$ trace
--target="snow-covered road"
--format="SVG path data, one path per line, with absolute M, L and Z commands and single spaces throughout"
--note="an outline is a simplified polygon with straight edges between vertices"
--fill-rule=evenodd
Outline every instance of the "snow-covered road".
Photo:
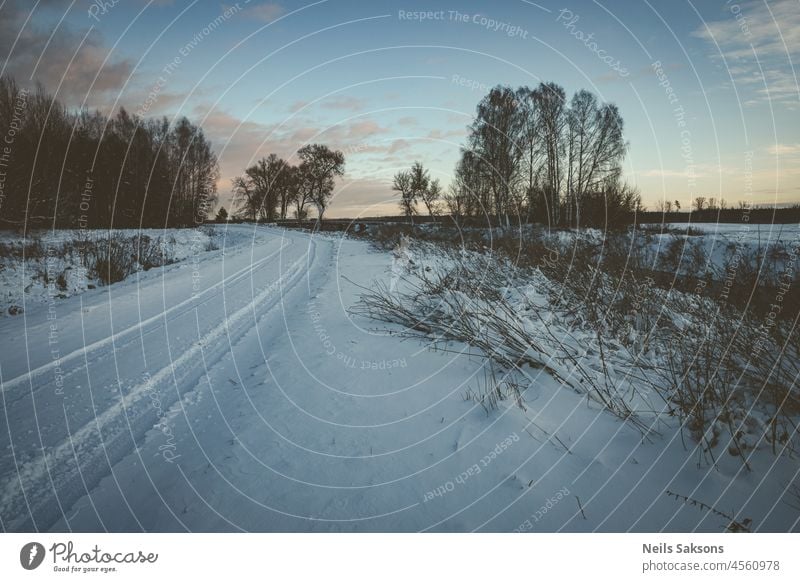
M 696 455 L 670 436 L 656 446 L 642 442 L 639 433 L 543 375 L 531 379 L 526 412 L 508 403 L 488 416 L 480 405 L 464 399 L 467 388 L 477 389 L 484 379 L 483 360 L 454 345 L 452 351 L 432 351 L 373 322 L 348 315 L 363 285 L 392 277 L 392 254 L 372 251 L 364 242 L 244 225 L 231 227 L 230 245 L 115 285 L 25 311 L 24 315 L 0 321 L 0 370 L 2 381 L 0 448 L 0 524 L 3 530 L 102 531 L 304 531 L 627 530 L 720 530 L 720 520 L 679 504 L 663 495 L 666 488 L 714 500 L 722 495 L 738 507 L 765 506 L 753 489 L 773 498 L 778 483 L 728 488 L 730 476 L 696 466 Z M 793 520 L 778 508 L 771 512 L 768 529 L 789 528 Z

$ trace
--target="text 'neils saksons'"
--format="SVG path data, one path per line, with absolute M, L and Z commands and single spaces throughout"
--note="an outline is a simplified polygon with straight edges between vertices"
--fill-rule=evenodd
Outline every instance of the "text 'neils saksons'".
M 643 544 L 642 549 L 643 553 L 676 553 L 680 554 L 699 553 L 716 553 L 720 554 L 724 553 L 724 547 L 721 545 L 710 545 L 680 544 L 672 545 L 665 543 L 657 544 Z

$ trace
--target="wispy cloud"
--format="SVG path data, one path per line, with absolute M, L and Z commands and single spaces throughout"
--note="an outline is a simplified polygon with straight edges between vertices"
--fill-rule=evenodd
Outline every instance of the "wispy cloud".
M 382 134 L 388 133 L 390 129 L 380 126 L 377 122 L 370 120 L 358 120 L 360 121 L 351 122 L 346 125 L 347 128 L 346 133 L 347 138 L 355 140 L 360 140 Z M 330 132 L 335 135 L 335 130 Z
M 717 20 L 709 21 L 694 31 L 693 35 L 706 40 L 713 49 L 712 58 L 724 58 L 730 74 L 738 88 L 744 101 L 748 103 L 758 103 L 768 100 L 774 103 L 800 105 L 800 92 L 796 70 L 791 65 L 800 58 L 800 5 L 797 0 L 776 0 L 771 2 L 751 0 L 734 6 L 727 3 L 722 17 Z
M 452 141 L 456 138 L 462 139 L 466 137 L 467 134 L 466 127 L 443 131 L 439 129 L 434 129 L 429 132 L 426 137 L 435 140 Z
M 284 7 L 277 3 L 271 3 L 256 4 L 246 9 L 241 13 L 246 17 L 263 22 L 271 22 L 283 15 L 285 11 Z
M 800 155 L 800 143 L 792 144 L 781 144 L 780 143 L 769 146 L 768 151 L 769 154 L 775 156 L 796 156 Z
M 365 107 L 365 101 L 362 99 L 350 96 L 336 96 L 338 97 L 326 100 L 322 104 L 323 108 L 337 110 L 362 111 Z
M 405 149 L 407 149 L 411 146 L 410 142 L 404 139 L 400 139 L 393 141 L 388 150 L 388 154 L 393 154 Z

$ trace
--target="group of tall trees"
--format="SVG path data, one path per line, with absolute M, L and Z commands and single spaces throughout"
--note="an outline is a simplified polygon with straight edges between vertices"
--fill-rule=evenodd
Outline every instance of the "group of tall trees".
M 166 118 L 143 119 L 122 109 L 112 117 L 86 110 L 70 111 L 40 86 L 33 90 L 22 89 L 7 75 L 0 78 L 0 137 L 1 171 L 0 226 L 48 226 L 78 228 L 190 226 L 204 221 L 217 202 L 218 160 L 202 130 L 184 117 L 171 124 Z
M 308 206 L 316 208 L 317 224 L 321 222 L 332 197 L 336 178 L 344 175 L 345 159 L 342 151 L 332 150 L 323 144 L 309 144 L 298 150 L 299 165 L 293 165 L 274 154 L 261 159 L 246 169 L 243 175 L 236 177 L 233 181 L 234 202 L 240 215 L 251 220 L 270 222 L 280 219 L 286 219 L 292 206 L 295 219 L 301 221 L 308 217 Z
M 455 169 L 455 175 L 445 199 L 448 210 L 454 217 L 488 216 L 502 224 L 509 224 L 512 216 L 524 221 L 537 220 L 555 225 L 582 226 L 623 222 L 641 206 L 638 192 L 621 181 L 621 166 L 627 147 L 623 133 L 623 120 L 616 106 L 600 102 L 590 91 L 580 90 L 568 101 L 564 89 L 554 83 L 541 83 L 537 88 L 496 86 L 478 103 L 475 119 L 469 129 L 468 142 Z

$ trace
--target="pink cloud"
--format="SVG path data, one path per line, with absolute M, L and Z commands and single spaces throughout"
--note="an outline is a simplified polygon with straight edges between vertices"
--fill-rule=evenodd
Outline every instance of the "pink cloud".
M 285 13 L 285 9 L 280 5 L 276 3 L 265 3 L 252 6 L 243 11 L 242 13 L 245 17 L 265 22 L 271 22 L 275 20 Z

